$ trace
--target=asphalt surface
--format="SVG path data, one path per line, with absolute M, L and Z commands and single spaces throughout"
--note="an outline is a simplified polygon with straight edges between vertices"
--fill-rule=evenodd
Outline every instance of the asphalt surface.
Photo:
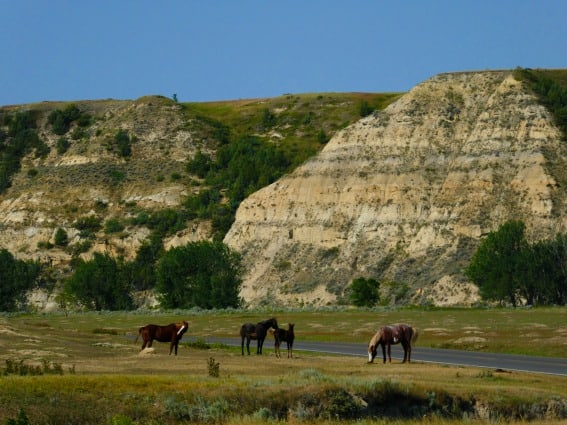
M 530 372 L 562 376 L 567 376 L 567 358 L 558 358 L 529 356 L 506 354 L 430 348 L 417 346 L 412 349 L 412 362 L 432 363 L 487 368 L 506 371 L 513 371 Z M 294 351 L 307 351 L 361 357 L 365 362 L 368 358 L 366 344 L 354 343 L 338 343 L 295 341 L 294 346 Z M 240 338 L 207 338 L 207 342 L 241 346 Z M 401 346 L 395 344 L 392 348 L 392 361 L 401 361 L 403 357 L 403 350 Z M 267 339 L 264 345 L 264 350 L 273 350 L 273 340 Z M 256 351 L 256 341 L 251 341 L 250 349 L 253 356 Z M 382 354 L 379 348 L 375 363 L 382 363 Z M 283 342 L 281 348 L 282 354 L 287 350 Z

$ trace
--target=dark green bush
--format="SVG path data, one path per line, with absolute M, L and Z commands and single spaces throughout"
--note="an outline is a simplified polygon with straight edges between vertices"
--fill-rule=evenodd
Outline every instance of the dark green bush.
M 132 153 L 132 149 L 131 145 L 132 143 L 132 139 L 127 131 L 124 130 L 120 130 L 115 134 L 113 142 L 111 145 L 111 150 L 116 151 L 120 157 L 129 157 Z
M 80 237 L 91 237 L 102 228 L 101 223 L 102 219 L 100 217 L 93 215 L 83 217 L 79 218 L 74 222 L 73 227 L 80 231 Z
M 107 234 L 122 232 L 123 231 L 125 227 L 124 226 L 120 220 L 116 218 L 111 218 L 105 222 L 104 232 Z
M 60 228 L 59 227 L 56 231 L 54 238 L 54 242 L 56 246 L 60 246 L 62 247 L 67 246 L 69 242 L 67 233 L 64 229 Z
M 70 146 L 70 142 L 64 137 L 60 137 L 57 141 L 56 145 L 57 153 L 60 155 L 64 155 L 62 154 L 66 153 Z
M 82 115 L 79 109 L 75 104 L 70 104 L 62 110 L 58 109 L 53 111 L 49 114 L 48 119 L 49 124 L 51 124 L 53 132 L 58 135 L 63 135 L 68 132 L 73 121 L 77 120 Z

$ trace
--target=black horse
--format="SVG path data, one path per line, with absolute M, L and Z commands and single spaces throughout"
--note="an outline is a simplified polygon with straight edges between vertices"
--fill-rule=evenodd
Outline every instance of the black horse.
M 257 354 L 262 354 L 262 350 L 263 344 L 267 334 L 269 328 L 278 329 L 278 326 L 276 318 L 271 318 L 264 321 L 259 322 L 256 324 L 250 323 L 246 323 L 241 326 L 240 333 L 242 340 L 241 345 L 242 351 L 242 355 L 244 355 L 244 341 L 246 338 L 246 344 L 248 355 L 250 355 L 250 340 L 257 340 Z

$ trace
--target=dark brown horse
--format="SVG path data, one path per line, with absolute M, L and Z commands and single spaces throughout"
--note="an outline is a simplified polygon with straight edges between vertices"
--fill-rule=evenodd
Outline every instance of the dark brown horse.
M 288 358 L 293 358 L 293 344 L 295 336 L 294 333 L 294 324 L 289 322 L 288 326 L 288 330 L 280 328 L 273 331 L 275 340 L 275 349 L 276 357 L 281 357 L 280 348 L 281 342 L 286 342 L 287 344 Z
M 164 326 L 149 324 L 140 328 L 136 341 L 137 342 L 139 337 L 141 336 L 143 340 L 142 350 L 147 347 L 151 347 L 154 339 L 160 342 L 170 342 L 170 351 L 170 356 L 174 348 L 177 356 L 178 348 L 178 344 L 184 334 L 188 328 L 188 323 L 185 321 L 176 324 L 174 323 Z
M 417 340 L 418 334 L 418 330 L 406 324 L 399 324 L 397 325 L 381 327 L 376 334 L 372 338 L 368 347 L 368 351 L 369 363 L 372 363 L 377 354 L 378 345 L 381 345 L 383 356 L 383 362 L 386 363 L 386 346 L 389 361 L 391 364 L 391 345 L 400 343 L 404 350 L 404 354 L 403 363 L 411 361 L 412 344 Z
M 242 351 L 242 355 L 244 355 L 244 341 L 246 338 L 246 344 L 248 355 L 250 355 L 250 340 L 257 340 L 257 354 L 262 354 L 262 350 L 263 344 L 267 334 L 269 328 L 278 329 L 278 326 L 276 318 L 271 318 L 264 321 L 259 322 L 256 324 L 250 323 L 246 323 L 241 326 L 240 331 L 240 335 L 242 339 L 241 345 Z

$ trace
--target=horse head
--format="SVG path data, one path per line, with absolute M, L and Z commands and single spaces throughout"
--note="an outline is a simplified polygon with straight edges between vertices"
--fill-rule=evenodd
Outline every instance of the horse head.
M 177 334 L 177 335 L 180 339 L 184 333 L 188 330 L 188 323 L 187 321 L 183 321 L 183 322 L 176 324 Z
M 376 358 L 377 352 L 377 345 L 374 345 L 370 344 L 368 348 L 368 361 L 369 363 L 373 363 L 375 356 Z
M 274 329 L 278 329 L 278 325 L 277 321 L 275 317 L 271 317 L 267 322 L 267 324 L 268 326 L 273 328 Z

